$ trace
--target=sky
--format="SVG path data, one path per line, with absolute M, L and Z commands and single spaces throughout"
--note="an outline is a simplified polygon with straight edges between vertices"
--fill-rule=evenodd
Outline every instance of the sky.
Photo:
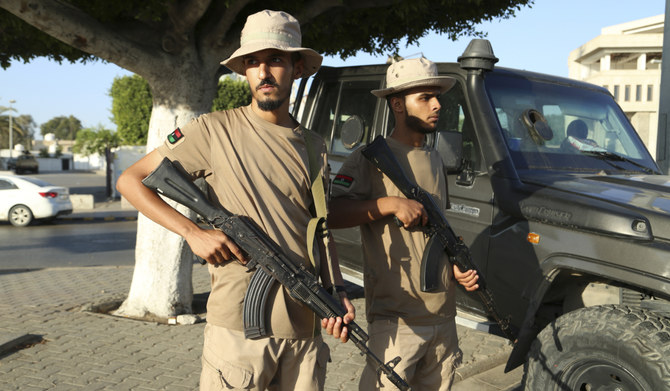
M 535 0 L 531 7 L 524 7 L 512 18 L 492 21 L 477 25 L 477 30 L 485 32 L 499 61 L 496 65 L 523 69 L 561 76 L 568 76 L 567 58 L 570 52 L 599 35 L 602 28 L 635 20 L 664 14 L 666 0 Z M 57 116 L 74 116 L 80 120 L 84 128 L 101 126 L 113 130 L 117 129 L 111 120 L 111 100 L 109 90 L 115 77 L 127 76 L 131 73 L 113 64 L 98 61 L 85 64 L 58 63 L 41 57 L 26 64 L 15 60 L 7 70 L 0 69 L 0 106 L 8 107 L 12 99 L 16 115 L 30 114 L 37 124 L 36 134 L 39 138 L 39 126 Z M 461 55 L 472 37 L 462 37 L 456 42 L 434 33 L 429 33 L 414 46 L 400 45 L 399 54 L 405 57 L 416 57 L 421 54 L 434 62 L 451 62 Z M 374 64 L 385 63 L 386 56 L 373 56 L 363 53 L 345 60 L 335 57 L 325 57 L 322 64 L 332 66 Z

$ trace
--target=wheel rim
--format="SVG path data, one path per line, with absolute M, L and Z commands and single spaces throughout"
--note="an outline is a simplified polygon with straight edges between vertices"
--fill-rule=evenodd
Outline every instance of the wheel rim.
M 26 208 L 17 208 L 13 210 L 11 218 L 16 224 L 22 225 L 27 223 L 30 219 L 30 214 Z
M 583 360 L 574 364 L 567 368 L 563 377 L 563 382 L 570 390 L 581 391 L 631 391 L 638 390 L 642 391 L 646 389 L 646 383 L 637 376 L 627 369 L 615 363 L 604 360 Z

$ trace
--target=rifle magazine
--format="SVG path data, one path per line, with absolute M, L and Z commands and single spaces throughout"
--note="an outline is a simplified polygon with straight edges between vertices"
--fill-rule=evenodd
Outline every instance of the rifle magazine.
M 252 277 L 249 285 L 245 294 L 243 312 L 243 317 L 245 338 L 250 339 L 257 339 L 267 336 L 267 331 L 265 321 L 265 306 L 269 292 L 274 284 L 275 280 L 272 275 L 266 273 L 263 269 L 257 268 Z

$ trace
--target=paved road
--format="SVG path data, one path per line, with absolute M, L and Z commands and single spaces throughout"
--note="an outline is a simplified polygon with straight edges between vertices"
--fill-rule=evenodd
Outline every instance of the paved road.
M 88 220 L 68 218 L 60 218 L 51 223 L 35 223 L 27 227 L 17 228 L 6 222 L 0 224 L 0 269 L 20 267 L 27 268 L 59 267 L 74 266 L 134 265 L 134 254 L 137 225 L 135 219 L 130 220 L 122 219 L 115 220 L 93 219 Z

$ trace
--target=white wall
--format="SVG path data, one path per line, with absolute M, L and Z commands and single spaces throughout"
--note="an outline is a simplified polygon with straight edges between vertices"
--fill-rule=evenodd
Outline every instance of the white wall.
M 146 154 L 146 146 L 121 146 L 113 150 L 114 156 L 114 160 L 112 168 L 112 181 L 113 197 L 117 198 L 122 195 L 116 191 L 116 181 L 123 171 L 140 159 Z

